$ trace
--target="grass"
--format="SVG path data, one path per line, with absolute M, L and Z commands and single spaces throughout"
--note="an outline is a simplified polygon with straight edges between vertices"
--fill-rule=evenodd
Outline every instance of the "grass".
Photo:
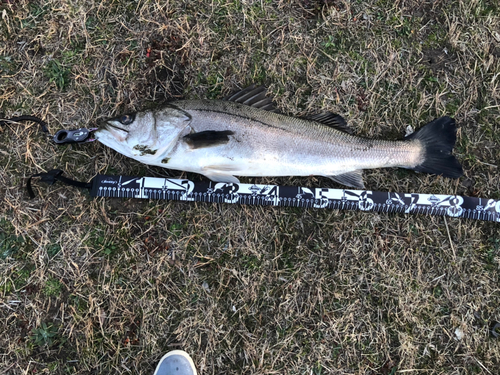
M 500 364 L 500 342 L 487 332 L 492 323 L 500 320 L 498 224 L 417 216 L 262 207 L 233 207 L 229 205 L 104 199 L 94 200 L 76 188 L 35 183 L 37 198 L 29 201 L 23 187 L 27 176 L 56 167 L 65 170 L 68 177 L 86 181 L 96 173 L 180 176 L 177 172 L 142 165 L 98 144 L 56 146 L 48 142 L 36 125 L 6 125 L 0 132 L 0 372 L 7 374 L 49 373 L 54 374 L 151 374 L 165 351 L 182 348 L 191 354 L 200 374 L 399 374 L 495 374 Z M 466 174 L 456 181 L 394 169 L 365 171 L 366 187 L 378 190 L 454 193 L 499 199 L 500 21 L 497 2 L 481 0 L 374 2 L 316 0 L 290 1 L 83 1 L 0 1 L 0 112 L 7 117 L 28 113 L 45 118 L 52 134 L 61 128 L 91 126 L 101 119 L 144 108 L 154 108 L 171 99 L 218 98 L 253 82 L 268 85 L 280 110 L 293 116 L 327 110 L 343 115 L 358 135 L 397 139 L 409 124 L 416 128 L 441 115 L 454 115 L 460 128 L 456 151 Z M 311 177 L 264 180 L 288 185 L 335 186 L 330 180 Z

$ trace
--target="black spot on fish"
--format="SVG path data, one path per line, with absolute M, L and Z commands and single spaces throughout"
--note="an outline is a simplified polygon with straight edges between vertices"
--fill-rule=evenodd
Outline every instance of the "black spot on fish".
M 146 146 L 144 145 L 137 145 L 132 148 L 141 152 L 141 155 L 139 156 L 150 155 L 155 155 L 157 150 L 152 150 Z
M 353 152 L 357 151 L 361 151 L 365 152 L 368 151 L 374 147 L 374 145 L 372 142 L 368 142 L 363 146 L 355 146 L 351 147 L 350 151 Z
M 366 146 L 367 147 L 363 148 L 363 151 L 367 151 L 373 148 L 374 147 L 373 143 L 369 142 Z
M 169 164 L 168 163 L 170 159 L 171 158 L 165 158 L 161 160 L 161 163 L 165 164 Z
M 229 142 L 229 135 L 233 135 L 235 133 L 232 131 L 217 131 L 209 130 L 190 134 L 183 137 L 183 140 L 193 149 L 216 146 L 218 145 L 225 144 Z

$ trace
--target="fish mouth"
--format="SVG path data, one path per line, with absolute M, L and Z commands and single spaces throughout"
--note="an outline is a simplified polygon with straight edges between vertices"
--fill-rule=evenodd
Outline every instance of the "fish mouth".
M 129 130 L 124 129 L 114 124 L 109 121 L 104 121 L 99 128 L 94 134 L 97 140 L 104 142 L 121 142 L 125 141 L 129 134 Z
M 114 130 L 112 129 L 123 131 L 127 133 L 129 133 L 129 131 L 120 127 L 119 127 L 115 125 L 110 122 L 105 122 L 105 126 L 109 129 L 107 130 Z M 111 129 L 108 128 L 113 128 Z

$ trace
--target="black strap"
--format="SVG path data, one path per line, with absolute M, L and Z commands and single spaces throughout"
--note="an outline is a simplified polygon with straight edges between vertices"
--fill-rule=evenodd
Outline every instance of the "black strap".
M 41 126 L 41 130 L 46 133 L 49 133 L 47 126 L 47 123 L 40 119 L 40 118 L 33 116 L 23 115 L 25 116 L 12 117 L 14 118 L 6 119 L 0 119 L 0 125 L 4 125 L 9 122 L 32 121 L 31 122 L 37 123 Z
M 63 172 L 62 170 L 55 169 L 46 173 L 42 173 L 36 174 L 28 178 L 26 187 L 29 195 L 30 199 L 34 199 L 35 195 L 31 186 L 31 182 L 32 178 L 36 177 L 40 177 L 41 181 L 49 184 L 50 185 L 54 184 L 56 181 L 60 181 L 68 185 L 74 186 L 80 188 L 92 189 L 92 181 L 88 183 L 74 180 L 67 178 L 62 176 Z

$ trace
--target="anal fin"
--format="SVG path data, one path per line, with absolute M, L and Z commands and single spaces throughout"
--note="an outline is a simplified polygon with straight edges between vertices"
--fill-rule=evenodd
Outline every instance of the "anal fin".
M 342 174 L 330 176 L 326 176 L 334 181 L 344 185 L 356 188 L 364 189 L 365 188 L 362 174 L 362 170 L 354 170 L 356 171 L 349 172 Z

